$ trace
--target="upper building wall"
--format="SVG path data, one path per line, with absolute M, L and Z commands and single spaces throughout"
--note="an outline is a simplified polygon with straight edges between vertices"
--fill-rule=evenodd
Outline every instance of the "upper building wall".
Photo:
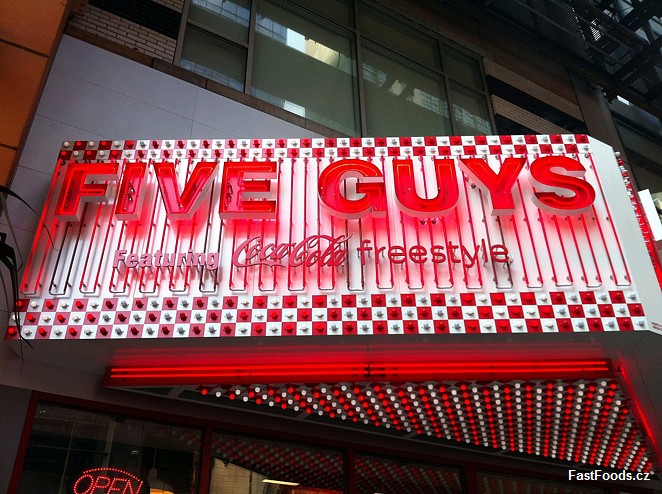
M 405 24 L 440 34 L 449 43 L 474 53 L 483 59 L 486 82 L 496 126 L 493 133 L 582 133 L 586 131 L 578 101 L 570 76 L 565 68 L 533 51 L 524 43 L 513 39 L 503 28 L 483 24 L 463 13 L 449 8 L 438 2 L 397 2 L 393 0 L 384 0 L 379 3 L 379 8 L 393 14 Z M 183 31 L 175 32 L 173 24 L 187 15 L 182 0 L 126 2 L 108 2 L 104 0 L 92 0 L 84 13 L 73 16 L 69 24 L 69 33 L 140 60 L 144 63 L 156 65 L 144 56 L 171 64 L 179 64 L 177 38 L 181 38 Z M 293 114 L 250 95 L 250 87 L 243 93 L 181 69 L 168 69 L 162 66 L 161 69 L 294 123 L 308 126 L 311 122 L 302 122 Z M 320 128 L 319 132 L 329 134 L 330 129 Z M 306 5 L 306 1 L 300 0 L 292 3 Z M 128 47 L 123 53 L 119 47 Z

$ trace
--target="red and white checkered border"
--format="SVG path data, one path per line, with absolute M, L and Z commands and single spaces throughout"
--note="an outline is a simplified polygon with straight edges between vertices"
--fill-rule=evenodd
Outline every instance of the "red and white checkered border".
M 23 299 L 18 302 L 22 335 L 26 339 L 102 339 L 214 337 L 351 336 L 388 334 L 393 335 L 536 333 L 629 331 L 648 329 L 649 325 L 636 292 L 610 291 L 491 293 L 424 293 L 285 295 L 254 296 L 232 295 L 213 297 L 166 297 L 50 299 Z M 7 330 L 7 339 L 19 338 L 15 324 Z
M 581 134 L 547 135 L 458 136 L 335 138 L 269 139 L 225 139 L 86 141 L 64 142 L 59 157 L 64 160 L 82 161 L 87 160 L 149 159 L 160 160 L 183 159 L 240 159 L 317 158 L 364 158 L 384 156 L 475 156 L 488 155 L 565 154 L 592 153 L 587 135 Z

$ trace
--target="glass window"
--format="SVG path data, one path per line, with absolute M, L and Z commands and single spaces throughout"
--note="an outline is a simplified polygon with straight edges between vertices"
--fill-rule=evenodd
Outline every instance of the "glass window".
M 415 135 L 430 135 L 450 133 L 451 129 L 447 100 L 442 79 L 432 74 L 426 74 L 408 67 L 388 57 L 365 47 L 363 53 L 363 71 L 366 112 L 367 135 L 378 136 Z
M 197 430 L 50 405 L 40 404 L 37 408 L 18 489 L 18 494 L 49 493 L 65 494 L 73 491 L 74 486 L 80 478 L 77 492 L 85 492 L 99 476 L 108 477 L 121 476 L 123 480 L 117 484 L 140 493 L 147 492 L 159 494 L 194 492 L 196 483 L 201 440 L 201 432 Z M 144 487 L 139 491 L 135 489 L 142 483 Z M 152 491 L 143 491 L 145 486 L 149 486 Z M 131 487 L 125 487 L 131 481 Z
M 309 20 L 266 1 L 260 1 L 258 9 L 251 94 L 275 105 L 344 133 L 352 135 L 356 134 L 355 103 L 355 74 L 350 40 Z
M 491 133 L 491 125 L 490 116 L 485 96 L 463 87 L 458 84 L 450 83 L 450 97 L 453 107 L 453 121 L 455 134 L 460 135 L 487 135 Z
M 351 0 L 326 0 L 322 2 L 318 0 L 291 0 L 299 5 L 328 19 L 342 26 L 350 27 L 353 19 Z
M 219 433 L 213 435 L 212 450 L 213 461 L 210 494 L 244 494 L 248 493 L 265 494 L 342 494 L 344 482 L 343 455 L 337 451 L 309 447 L 296 444 Z
M 197 28 L 189 26 L 187 30 L 186 37 L 182 50 L 180 65 L 184 68 L 200 74 L 206 77 L 241 91 L 244 91 L 244 84 L 246 60 L 246 50 Z
M 483 79 L 478 60 L 450 48 L 445 48 L 444 52 L 445 58 L 445 67 L 446 71 L 451 78 L 465 85 L 479 90 L 483 90 Z
M 393 493 L 404 494 L 460 494 L 464 492 L 459 469 L 404 460 L 388 459 L 370 456 L 357 456 L 355 465 L 357 490 L 359 494 Z
M 191 0 L 179 63 L 182 67 L 249 94 L 278 107 L 347 135 L 441 135 L 493 134 L 491 115 L 479 59 L 448 46 L 439 35 L 400 18 L 391 11 L 360 0 L 330 0 L 323 2 L 312 0 Z M 356 65 L 360 53 L 362 66 Z
M 435 39 L 413 31 L 398 23 L 386 19 L 370 9 L 365 8 L 361 10 L 360 21 L 360 30 L 361 36 L 404 56 L 426 67 L 436 70 L 441 70 L 438 45 Z
M 250 17 L 250 0 L 193 0 L 189 8 L 188 21 L 199 26 L 227 37 L 239 42 L 247 42 L 249 29 Z

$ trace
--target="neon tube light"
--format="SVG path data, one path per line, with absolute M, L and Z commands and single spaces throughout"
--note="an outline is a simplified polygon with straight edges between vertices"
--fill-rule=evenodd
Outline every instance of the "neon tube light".
M 265 483 L 276 484 L 281 485 L 292 486 L 296 486 L 300 485 L 300 483 L 294 482 L 275 480 L 269 479 L 263 479 L 262 482 Z
M 142 386 L 146 385 L 221 384 L 249 384 L 257 382 L 342 381 L 380 380 L 393 382 L 420 379 L 446 380 L 451 379 L 501 379 L 592 378 L 613 376 L 610 360 L 594 360 L 488 361 L 441 362 L 435 361 L 400 362 L 387 361 L 369 362 L 306 362 L 298 363 L 286 362 L 245 364 L 225 363 L 212 365 L 156 366 L 127 366 L 107 367 L 105 385 L 113 387 Z

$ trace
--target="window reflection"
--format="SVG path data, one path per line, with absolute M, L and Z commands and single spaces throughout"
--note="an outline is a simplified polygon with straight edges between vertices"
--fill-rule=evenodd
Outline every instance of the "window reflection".
M 492 134 L 492 123 L 479 60 L 444 43 L 437 34 L 416 28 L 382 9 L 358 1 L 357 18 L 353 14 L 353 4 L 340 0 L 317 2 L 310 0 L 292 0 L 288 2 L 260 0 L 253 9 L 251 0 L 191 0 L 180 60 L 181 66 L 347 135 L 393 136 L 398 135 L 449 135 Z M 356 67 L 360 51 L 363 66 Z
M 184 68 L 200 74 L 205 77 L 216 81 L 243 92 L 246 57 L 245 50 L 196 28 L 191 27 L 187 32 L 187 39 L 182 49 L 180 65 Z
M 604 489 L 538 479 L 533 478 L 519 477 L 486 472 L 479 472 L 478 477 L 480 489 L 480 494 L 499 494 L 503 493 L 516 494 L 604 494 Z
M 311 37 L 321 33 L 303 33 L 281 24 L 263 14 L 258 13 L 256 27 L 256 31 L 284 45 L 310 57 L 344 72 L 348 74 L 352 74 L 352 58 L 331 47 L 325 45 L 318 39 L 314 39 Z
M 236 0 L 232 1 L 214 0 L 194 0 L 189 8 L 188 17 L 188 22 L 194 27 L 203 29 L 210 32 L 209 33 L 236 43 L 247 43 L 250 20 L 250 0 Z M 188 40 L 189 39 L 185 39 L 185 44 Z
M 363 59 L 363 75 L 365 83 L 367 128 L 370 135 L 432 135 L 437 134 L 442 135 L 450 131 L 450 120 L 447 99 L 441 78 L 403 65 L 385 55 L 364 48 Z
M 435 465 L 369 456 L 358 456 L 356 460 L 356 477 L 358 494 L 388 493 L 409 494 L 463 494 L 462 482 L 459 469 Z
M 488 135 L 491 131 L 491 124 L 489 112 L 485 98 L 481 95 L 452 82 L 451 87 L 451 101 L 453 101 L 453 111 L 454 129 L 458 135 Z
M 258 494 L 341 494 L 343 490 L 343 459 L 341 453 L 336 451 L 256 438 L 221 434 L 215 434 L 212 446 L 212 451 L 214 458 L 210 494 L 244 494 L 250 492 Z
M 85 470 L 105 468 L 128 473 L 148 482 L 153 494 L 182 493 L 195 492 L 201 437 L 200 431 L 167 425 L 66 408 L 52 405 L 39 404 L 30 437 L 20 481 L 19 494 L 50 493 L 64 494 L 70 492 L 76 480 Z
M 247 1 L 243 5 L 227 0 L 193 0 L 191 5 L 204 9 L 205 13 L 221 16 L 229 20 L 234 23 L 238 24 L 247 28 L 249 26 L 250 12 Z
M 251 93 L 255 96 L 287 110 L 342 132 L 352 135 L 356 133 L 355 103 L 355 73 L 350 40 L 346 37 L 267 1 L 260 1 L 256 22 L 256 31 Z

